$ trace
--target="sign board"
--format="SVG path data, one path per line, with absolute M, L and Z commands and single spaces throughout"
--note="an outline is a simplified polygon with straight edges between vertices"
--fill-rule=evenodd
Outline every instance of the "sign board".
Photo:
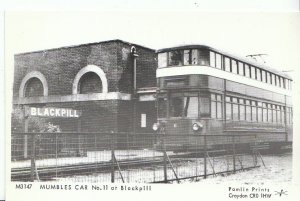
M 41 108 L 35 107 L 28 107 L 26 110 L 26 115 L 31 116 L 44 117 L 63 118 L 79 118 L 81 115 L 81 111 L 68 108 L 63 108 L 45 107 Z

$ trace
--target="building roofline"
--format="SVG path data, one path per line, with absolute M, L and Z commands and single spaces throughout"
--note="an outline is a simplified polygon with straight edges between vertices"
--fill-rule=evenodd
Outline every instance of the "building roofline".
M 39 53 L 43 52 L 52 51 L 63 49 L 65 49 L 81 47 L 92 45 L 102 44 L 103 43 L 116 42 L 120 42 L 128 45 L 132 45 L 138 47 L 146 49 L 153 51 L 157 51 L 156 50 L 145 46 L 133 43 L 118 39 L 111 39 L 113 40 L 108 40 L 97 42 L 88 43 L 75 45 L 65 46 L 54 48 L 52 48 L 41 50 L 32 51 L 28 52 L 24 52 L 15 54 L 15 56 L 30 54 L 35 53 Z
M 159 49 L 155 52 L 158 53 L 160 53 L 169 51 L 177 49 L 196 48 L 205 48 L 213 51 L 224 55 L 229 57 L 243 62 L 260 68 L 273 73 L 277 74 L 286 78 L 292 80 L 291 76 L 287 75 L 289 74 L 284 73 L 266 65 L 257 63 L 250 60 L 249 59 L 234 55 L 231 53 L 227 53 L 229 52 L 219 50 L 206 45 L 200 44 L 183 44 L 185 45 L 171 46 L 173 47 Z

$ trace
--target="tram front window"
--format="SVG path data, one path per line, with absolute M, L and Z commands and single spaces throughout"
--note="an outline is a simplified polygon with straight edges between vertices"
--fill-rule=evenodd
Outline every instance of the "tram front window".
M 182 66 L 183 52 L 182 50 L 177 50 L 169 52 L 169 65 L 172 66 Z
M 170 117 L 182 117 L 197 118 L 198 116 L 198 97 L 171 97 L 170 102 L 170 108 L 169 106 L 170 112 L 169 110 Z
M 163 118 L 167 117 L 167 98 L 158 98 L 158 116 L 159 118 Z

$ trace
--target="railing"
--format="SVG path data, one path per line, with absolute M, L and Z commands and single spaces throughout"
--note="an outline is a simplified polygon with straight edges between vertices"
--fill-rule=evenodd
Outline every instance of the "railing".
M 168 182 L 175 181 L 179 182 L 183 179 L 187 179 L 196 180 L 221 173 L 234 172 L 251 168 L 258 167 L 257 163 L 258 155 L 262 159 L 257 150 L 256 134 L 232 135 L 169 135 L 149 133 L 141 133 L 137 134 L 127 133 L 12 133 L 11 178 L 14 181 L 71 181 L 94 182 L 138 182 L 149 183 Z

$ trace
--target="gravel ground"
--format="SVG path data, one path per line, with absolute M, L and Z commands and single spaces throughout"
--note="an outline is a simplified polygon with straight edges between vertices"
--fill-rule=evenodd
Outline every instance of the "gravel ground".
M 234 182 L 238 182 L 248 184 L 252 184 L 275 183 L 286 183 L 291 182 L 292 178 L 292 154 L 276 155 L 263 155 L 262 157 L 265 163 L 266 167 L 264 167 L 261 161 L 258 160 L 260 167 L 247 171 L 243 171 L 236 174 L 223 175 L 219 175 L 215 177 L 210 177 L 204 181 L 205 180 L 200 180 L 209 183 L 215 183 Z

